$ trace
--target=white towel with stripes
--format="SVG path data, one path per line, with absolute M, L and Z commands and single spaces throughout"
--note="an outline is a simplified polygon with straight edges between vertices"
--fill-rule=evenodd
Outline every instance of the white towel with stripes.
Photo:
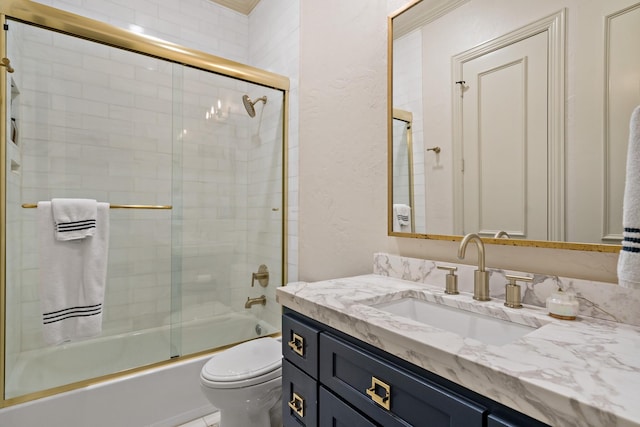
M 51 203 L 55 225 L 55 238 L 62 241 L 81 239 L 94 235 L 96 228 L 97 204 L 96 200 L 86 199 L 77 199 L 53 198 Z
M 39 257 L 40 293 L 44 339 L 47 344 L 55 345 L 74 340 L 92 337 L 100 334 L 102 329 L 102 318 L 106 278 L 109 236 L 109 203 L 97 203 L 95 234 L 82 239 L 68 240 L 56 240 L 56 231 L 51 202 L 38 202 L 37 208 L 39 243 Z
M 393 231 L 400 232 L 411 232 L 411 206 L 404 204 L 394 204 L 393 207 Z
M 623 237 L 622 248 L 619 255 L 617 270 L 619 283 L 622 287 L 640 290 L 640 105 L 632 113 L 630 121 L 630 130 L 627 159 L 625 188 L 623 202 Z

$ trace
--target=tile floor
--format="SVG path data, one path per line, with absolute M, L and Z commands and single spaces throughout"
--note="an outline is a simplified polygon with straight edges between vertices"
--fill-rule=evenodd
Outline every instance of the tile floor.
M 176 427 L 220 427 L 219 423 L 220 419 L 219 413 L 218 412 L 210 414 L 201 418 L 196 419 Z

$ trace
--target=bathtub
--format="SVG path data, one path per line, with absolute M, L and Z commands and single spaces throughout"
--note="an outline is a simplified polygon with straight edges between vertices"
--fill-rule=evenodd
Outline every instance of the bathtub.
M 205 399 L 200 390 L 199 375 L 201 368 L 212 355 L 205 355 L 142 371 L 71 391 L 13 406 L 0 410 L 0 427 L 31 427 L 37 425 L 52 427 L 144 427 L 172 427 L 215 411 L 214 407 Z M 130 334 L 111 336 L 35 351 L 22 353 L 7 381 L 8 397 L 19 395 L 128 369 L 135 365 L 140 366 L 168 358 L 170 327 L 164 326 Z M 209 337 L 207 347 L 212 348 L 269 334 L 276 333 L 279 329 L 247 313 L 230 313 L 210 319 L 197 319 L 183 323 L 182 334 L 183 354 L 201 351 L 198 347 L 202 337 Z

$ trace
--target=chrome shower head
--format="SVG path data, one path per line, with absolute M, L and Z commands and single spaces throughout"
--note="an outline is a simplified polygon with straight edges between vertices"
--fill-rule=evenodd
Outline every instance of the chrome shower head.
M 261 101 L 266 104 L 267 100 L 267 96 L 263 96 L 253 101 L 251 99 L 248 95 L 243 95 L 242 99 L 245 108 L 250 117 L 255 117 L 256 114 L 255 107 L 254 107 L 257 102 Z

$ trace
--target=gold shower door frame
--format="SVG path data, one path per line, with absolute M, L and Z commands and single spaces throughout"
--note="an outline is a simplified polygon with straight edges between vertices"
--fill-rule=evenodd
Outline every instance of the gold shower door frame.
M 283 283 L 287 282 L 287 209 L 288 145 L 289 81 L 287 77 L 185 47 L 150 36 L 142 35 L 91 19 L 27 0 L 1 0 L 0 5 L 0 24 L 3 28 L 8 18 L 32 25 L 114 47 L 188 66 L 221 75 L 283 91 L 283 105 L 282 192 L 282 257 L 282 273 Z M 5 399 L 6 299 L 6 161 L 7 139 L 6 120 L 7 80 L 7 67 L 0 65 L 0 160 L 0 379 L 2 397 L 0 403 L 1 408 L 80 388 L 137 372 L 222 350 L 222 348 L 179 357 L 145 366 L 74 383 L 9 399 Z M 0 59 L 6 57 L 6 32 L 0 28 Z

